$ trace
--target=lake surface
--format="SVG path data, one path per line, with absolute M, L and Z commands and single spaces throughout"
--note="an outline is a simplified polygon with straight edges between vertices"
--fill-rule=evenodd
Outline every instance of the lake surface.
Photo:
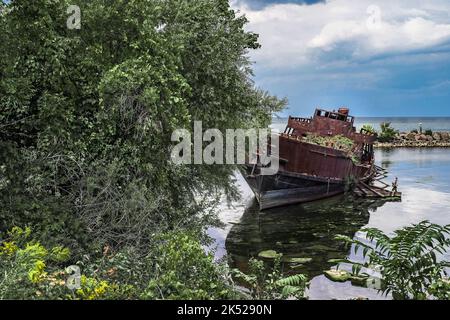
M 363 125 L 367 124 L 378 130 L 380 129 L 380 123 L 389 122 L 393 128 L 402 132 L 408 132 L 415 129 L 418 130 L 420 122 L 424 131 L 430 129 L 433 131 L 450 131 L 450 117 L 356 117 L 355 122 L 355 127 L 359 130 Z M 287 118 L 276 118 L 278 119 L 273 119 L 272 128 L 278 131 L 284 131 L 288 120 Z
M 229 207 L 224 203 L 220 209 L 220 216 L 225 225 L 223 229 L 210 229 L 210 235 L 216 240 L 217 250 L 216 255 L 218 259 L 227 255 L 231 267 L 237 267 L 245 271 L 248 259 L 263 250 L 273 249 L 286 255 L 313 258 L 312 262 L 293 271 L 307 274 L 312 279 L 308 294 L 311 299 L 348 299 L 358 297 L 366 297 L 372 299 L 387 299 L 375 290 L 354 286 L 350 282 L 342 283 L 331 282 L 322 275 L 323 270 L 329 269 L 334 266 L 326 261 L 330 259 L 350 257 L 359 260 L 361 256 L 354 256 L 349 249 L 339 245 L 334 239 L 335 234 L 343 234 L 353 237 L 361 237 L 360 229 L 364 227 L 376 227 L 388 233 L 405 226 L 425 220 L 442 225 L 450 223 L 450 149 L 404 149 L 376 150 L 375 156 L 378 165 L 388 169 L 389 175 L 385 182 L 390 183 L 395 177 L 399 177 L 399 191 L 403 192 L 402 202 L 371 201 L 356 199 L 349 195 L 344 195 L 321 201 L 269 210 L 259 213 L 255 204 L 252 193 L 242 177 L 238 177 L 237 182 L 242 193 L 242 200 Z M 450 260 L 448 253 L 444 258 Z

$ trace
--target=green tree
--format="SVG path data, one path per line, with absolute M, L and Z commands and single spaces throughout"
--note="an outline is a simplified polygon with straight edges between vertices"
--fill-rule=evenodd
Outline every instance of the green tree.
M 155 233 L 176 228 L 187 228 L 201 232 L 210 224 L 217 223 L 213 209 L 216 198 L 224 191 L 230 198 L 238 196 L 232 182 L 233 166 L 175 166 L 169 161 L 172 131 L 176 128 L 192 128 L 193 121 L 202 120 L 204 128 L 239 128 L 264 127 L 269 124 L 272 112 L 281 109 L 286 103 L 254 87 L 248 51 L 258 48 L 257 35 L 244 30 L 247 19 L 231 10 L 227 0 L 203 0 L 77 1 L 81 11 L 81 30 L 68 30 L 66 23 L 69 0 L 14 0 L 5 5 L 0 17 L 0 97 L 0 204 L 0 228 L 5 230 L 15 225 L 32 225 L 44 241 L 62 241 L 77 253 L 76 246 L 89 244 L 123 246 L 129 243 L 145 248 Z M 53 238 L 54 234 L 65 235 L 62 239 Z

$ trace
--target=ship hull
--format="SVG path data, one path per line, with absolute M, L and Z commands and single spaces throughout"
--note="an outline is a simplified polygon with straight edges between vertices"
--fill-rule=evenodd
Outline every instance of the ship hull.
M 313 201 L 330 197 L 346 192 L 346 184 L 342 182 L 335 182 L 287 172 L 280 172 L 275 175 L 269 176 L 257 175 L 255 176 L 251 175 L 252 167 L 248 165 L 244 177 L 254 193 L 258 201 L 261 210 L 277 207 Z
M 248 164 L 243 174 L 256 196 L 261 210 L 286 205 L 311 201 L 334 196 L 352 188 L 352 186 L 364 182 L 370 181 L 376 172 L 374 165 L 373 144 L 377 135 L 356 131 L 353 117 L 348 115 L 348 109 L 341 108 L 338 113 L 317 109 L 312 119 L 290 117 L 285 132 L 278 136 L 278 145 L 270 143 L 267 150 L 271 150 L 275 145 L 278 150 L 272 156 L 279 164 L 277 173 L 271 176 L 262 174 L 260 158 L 254 165 Z

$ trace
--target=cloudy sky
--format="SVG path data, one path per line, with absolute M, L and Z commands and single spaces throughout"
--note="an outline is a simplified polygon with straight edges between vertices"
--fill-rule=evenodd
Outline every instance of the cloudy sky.
M 256 84 L 274 94 L 289 98 L 289 109 L 282 114 L 308 115 L 317 106 L 333 109 L 346 104 L 356 116 L 450 116 L 450 0 L 331 0 L 325 1 L 303 0 L 230 0 L 232 5 L 249 19 L 248 30 L 258 33 L 263 47 L 250 55 L 254 63 Z

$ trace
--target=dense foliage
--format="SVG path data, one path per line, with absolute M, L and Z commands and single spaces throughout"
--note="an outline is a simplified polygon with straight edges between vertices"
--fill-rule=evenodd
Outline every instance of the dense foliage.
M 107 248 L 95 259 L 86 255 L 74 265 L 70 263 L 70 250 L 59 245 L 49 249 L 35 240 L 29 228 L 22 229 L 17 227 L 9 231 L 0 244 L 0 299 L 80 299 L 84 300 L 101 299 L 218 299 L 237 298 L 241 296 L 234 288 L 226 270 L 222 266 L 215 263 L 212 255 L 205 252 L 193 234 L 170 233 L 160 237 L 158 243 L 150 252 L 143 256 L 133 248 L 125 248 L 113 253 Z M 80 274 L 73 273 L 73 266 L 80 268 Z M 75 277 L 78 277 L 78 286 L 76 281 Z
M 266 126 L 270 120 L 272 111 L 280 109 L 285 103 L 255 88 L 251 80 L 251 68 L 245 53 L 259 47 L 256 35 L 243 30 L 247 20 L 230 9 L 227 0 L 205 0 L 77 1 L 81 11 L 81 29 L 69 29 L 66 25 L 70 0 L 14 0 L 5 5 L 0 16 L 0 191 L 0 230 L 6 230 L 16 225 L 32 225 L 39 238 L 49 244 L 62 243 L 78 254 L 88 245 L 123 247 L 131 243 L 135 246 L 145 248 L 155 233 L 178 228 L 201 231 L 216 220 L 212 207 L 218 195 L 224 191 L 231 197 L 236 196 L 232 181 L 233 166 L 175 166 L 169 161 L 172 131 L 177 128 L 190 128 L 195 120 L 203 121 L 203 128 L 242 128 Z
M 219 277 L 218 265 L 214 264 L 211 256 L 205 255 L 202 245 L 207 243 L 206 228 L 218 223 L 214 210 L 218 197 L 225 193 L 229 198 L 238 197 L 232 180 L 235 167 L 214 165 L 176 166 L 170 160 L 172 131 L 181 128 L 191 130 L 194 121 L 203 121 L 203 128 L 223 129 L 266 127 L 271 119 L 272 112 L 281 109 L 286 103 L 256 88 L 252 81 L 251 64 L 247 57 L 248 50 L 259 49 L 256 35 L 243 29 L 248 20 L 232 11 L 227 0 L 159 0 L 77 1 L 81 14 L 81 29 L 68 28 L 67 22 L 71 14 L 68 0 L 0 1 L 0 202 L 0 231 L 10 230 L 15 226 L 33 227 L 34 235 L 32 240 L 20 244 L 11 234 L 2 240 L 1 273 L 1 294 L 3 298 L 204 298 L 222 298 L 228 296 L 227 281 Z M 80 264 L 83 274 L 81 291 L 67 292 L 60 279 L 65 276 L 61 261 L 54 261 L 53 248 L 59 248 L 68 254 L 66 264 Z
M 444 254 L 450 247 L 450 225 L 444 226 L 435 225 L 427 221 L 423 222 L 395 231 L 394 236 L 390 237 L 379 230 L 374 228 L 362 229 L 370 243 L 365 243 L 357 239 L 352 239 L 346 236 L 339 236 L 338 239 L 354 246 L 355 252 L 361 249 L 366 262 L 342 261 L 353 265 L 353 271 L 358 274 L 362 269 L 377 270 L 381 273 L 382 285 L 381 289 L 385 294 L 392 293 L 393 299 L 425 299 L 432 296 L 442 299 L 449 299 L 450 286 L 445 268 L 450 267 L 450 263 L 437 258 L 439 254 Z

